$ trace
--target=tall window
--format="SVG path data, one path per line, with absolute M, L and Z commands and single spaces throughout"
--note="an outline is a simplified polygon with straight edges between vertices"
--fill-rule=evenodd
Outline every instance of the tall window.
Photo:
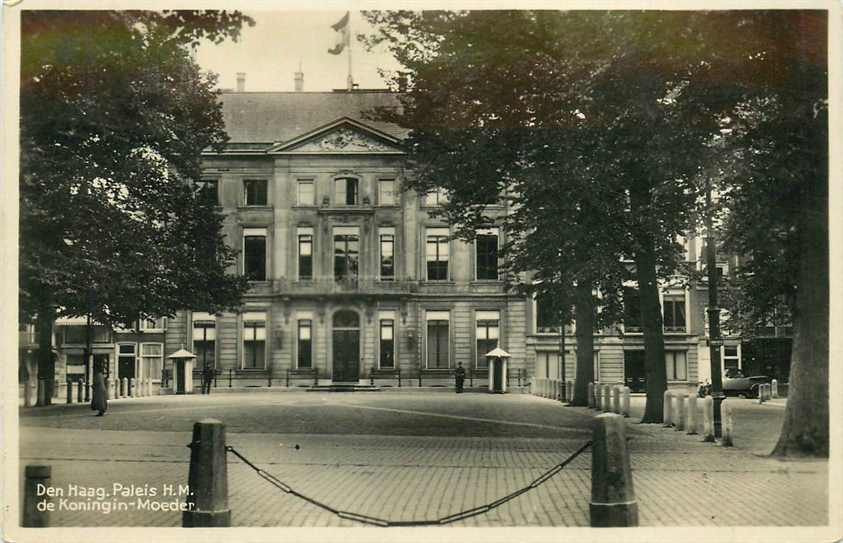
M 724 371 L 730 368 L 739 369 L 741 365 L 740 362 L 740 353 L 739 348 L 736 344 L 732 346 L 723 346 L 723 355 L 722 353 L 723 367 Z
M 498 280 L 498 229 L 489 229 L 478 232 L 475 242 L 476 254 L 476 278 L 479 280 Z
M 666 371 L 668 381 L 683 381 L 687 380 L 687 351 L 665 351 L 666 363 Z
M 394 368 L 394 318 L 380 318 L 379 349 L 379 368 Z
M 339 227 L 334 229 L 334 277 L 338 280 L 357 276 L 358 272 L 359 254 L 359 230 L 355 227 Z
M 624 330 L 627 332 L 641 332 L 641 327 L 640 297 L 638 289 L 630 287 L 624 287 L 623 291 L 624 313 Z
M 203 179 L 196 182 L 195 185 L 196 192 L 199 197 L 207 200 L 215 205 L 219 205 L 219 200 L 218 179 Z
M 487 368 L 487 359 L 485 355 L 497 347 L 499 339 L 499 311 L 477 311 L 476 316 L 476 353 L 477 359 L 476 368 Z
M 392 206 L 396 204 L 395 184 L 395 180 L 391 179 L 382 179 L 378 181 L 378 204 L 382 206 Z
M 395 276 L 395 228 L 379 228 L 380 264 L 380 279 L 386 281 L 390 281 L 394 280 Z
M 685 307 L 685 302 L 684 295 L 665 295 L 663 301 L 663 320 L 665 332 L 684 332 L 686 328 Z
M 266 314 L 262 312 L 243 313 L 243 356 L 242 367 L 245 369 L 261 369 L 265 368 L 266 331 Z
M 300 179 L 297 183 L 297 205 L 302 206 L 313 206 L 315 202 L 315 198 L 314 183 L 312 179 Z
M 201 368 L 205 366 L 216 367 L 215 358 L 216 350 L 215 331 L 215 316 L 207 313 L 193 312 L 193 352 L 196 356 L 196 361 L 197 367 Z
M 426 254 L 427 280 L 448 280 L 448 275 L 449 244 L 448 239 L 449 232 L 447 228 L 428 228 L 426 234 Z
M 335 205 L 357 205 L 359 197 L 359 183 L 358 179 L 349 177 L 335 179 Z
M 297 349 L 298 347 L 297 360 L 298 368 L 312 368 L 312 320 L 308 319 L 302 319 L 298 321 L 298 336 Z
M 298 276 L 300 280 L 312 280 L 313 276 L 313 228 L 307 227 L 297 228 L 298 244 Z
M 253 180 L 244 180 L 244 201 L 246 206 L 267 206 L 267 180 Z
M 251 281 L 266 281 L 266 229 L 244 229 L 243 236 L 244 234 L 244 275 Z
M 426 314 L 427 320 L 427 367 L 434 369 L 445 369 L 449 368 L 449 312 L 445 311 L 431 311 Z
M 437 207 L 442 205 L 448 202 L 448 194 L 446 190 L 442 188 L 437 188 L 425 194 L 423 198 L 423 205 L 426 207 Z
M 140 346 L 141 350 L 142 364 L 142 373 L 141 378 L 150 378 L 154 380 L 160 380 L 163 363 L 163 345 L 159 343 L 142 343 Z
M 549 295 L 539 293 L 536 297 L 536 333 L 559 333 L 560 329 L 560 320 L 559 312 L 552 302 Z

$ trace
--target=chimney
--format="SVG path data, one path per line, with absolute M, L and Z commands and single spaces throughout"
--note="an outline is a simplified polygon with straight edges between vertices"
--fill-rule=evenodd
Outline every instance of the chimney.
M 301 62 L 300 60 L 298 72 L 295 72 L 294 79 L 294 88 L 296 92 L 303 92 L 303 83 L 304 75 L 302 71 Z
M 246 74 L 245 72 L 237 72 L 237 92 L 245 92 Z

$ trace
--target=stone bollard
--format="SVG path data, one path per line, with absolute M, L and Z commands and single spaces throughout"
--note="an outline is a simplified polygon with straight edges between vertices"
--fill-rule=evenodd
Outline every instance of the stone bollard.
M 757 403 L 759 404 L 763 404 L 766 398 L 765 397 L 765 393 L 764 386 L 766 386 L 762 384 L 758 386 L 757 391 Z
M 120 396 L 124 398 L 128 396 L 129 384 L 128 378 L 124 377 L 121 381 L 121 392 Z
M 734 424 L 731 405 L 726 401 L 721 402 L 722 418 L 722 435 L 720 445 L 724 447 L 729 447 L 733 446 L 733 440 Z
M 704 434 L 703 442 L 715 442 L 713 415 L 713 398 L 710 396 L 705 396 L 703 403 L 703 417 Z
M 566 384 L 566 399 L 569 403 L 573 402 L 574 396 L 575 382 L 573 381 L 567 381 Z
M 612 389 L 612 412 L 616 414 L 621 414 L 620 386 L 613 386 Z
M 24 383 L 24 407 L 32 407 L 33 403 L 32 398 L 32 378 L 27 378 Z
M 146 390 L 147 396 L 151 396 L 152 394 L 152 378 L 147 376 L 146 381 Z
M 779 397 L 778 392 L 778 381 L 774 378 L 771 382 L 771 397 L 773 398 L 777 398 Z
M 611 392 L 610 385 L 606 384 L 601 386 L 601 411 L 605 413 L 610 412 L 611 408 Z
M 141 378 L 138 383 L 139 389 L 139 396 L 143 397 L 147 396 L 146 387 L 146 380 L 145 378 Z
M 182 527 L 229 527 L 231 515 L 228 500 L 228 487 L 225 436 L 225 425 L 216 419 L 204 419 L 194 424 L 193 440 L 190 445 L 191 455 L 188 480 L 189 490 L 185 503 L 193 504 L 191 510 L 182 512 Z
M 769 384 L 765 384 L 766 400 L 766 401 L 770 401 L 772 398 L 772 385 L 768 383 Z
M 666 390 L 663 396 L 663 424 L 666 428 L 672 426 L 672 395 L 670 391 Z
M 588 403 L 588 407 L 593 409 L 595 407 L 594 394 L 594 384 L 593 382 L 589 382 L 587 386 Z
M 137 378 L 133 378 L 130 380 L 130 384 L 131 396 L 135 398 L 139 397 L 139 379 Z
M 79 403 L 83 403 L 84 401 L 84 385 L 83 381 L 79 380 L 77 384 L 77 402 Z
M 695 435 L 697 432 L 697 395 L 694 393 L 689 393 L 687 397 L 687 417 L 685 427 L 686 425 L 686 434 L 691 435 Z
M 622 389 L 622 405 L 621 409 L 623 417 L 630 417 L 630 399 L 631 389 L 625 385 Z
M 680 431 L 684 431 L 685 429 L 686 410 L 685 401 L 685 396 L 678 393 L 673 396 L 676 400 L 675 421 L 675 430 Z
M 72 382 L 68 381 L 66 384 L 66 403 L 68 404 L 72 404 L 73 402 L 73 389 Z
M 626 425 L 622 416 L 614 414 L 602 414 L 596 417 L 598 424 L 593 430 L 592 447 L 592 481 L 590 507 L 590 527 L 632 527 L 638 525 L 638 509 L 634 491 L 630 458 L 627 446 L 625 432 Z
M 25 468 L 25 481 L 24 498 L 22 516 L 22 527 L 41 528 L 49 526 L 49 509 L 36 507 L 39 502 L 44 502 L 49 503 L 49 495 L 39 496 L 37 491 L 40 484 L 46 487 L 50 487 L 51 471 L 51 466 L 47 465 L 27 465 Z M 42 511 L 38 509 L 46 509 Z

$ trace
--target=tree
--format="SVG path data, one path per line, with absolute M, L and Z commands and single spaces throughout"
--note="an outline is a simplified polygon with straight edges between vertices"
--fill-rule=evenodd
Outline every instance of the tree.
M 442 213 L 462 240 L 472 240 L 478 229 L 495 222 L 503 227 L 508 239 L 501 253 L 508 278 L 522 294 L 540 296 L 544 306 L 549 305 L 563 327 L 571 319 L 570 305 L 574 303 L 577 326 L 577 374 L 574 405 L 587 404 L 587 383 L 593 380 L 594 290 L 602 290 L 605 320 L 617 315 L 617 295 L 627 271 L 621 262 L 621 233 L 613 229 L 618 222 L 611 217 L 621 196 L 597 174 L 588 159 L 594 140 L 587 135 L 592 128 L 579 110 L 584 104 L 584 83 L 595 64 L 567 54 L 580 38 L 577 16 L 551 12 L 399 12 L 366 14 L 380 31 L 369 43 L 385 40 L 411 77 L 410 92 L 403 95 L 403 112 L 380 112 L 412 130 L 407 143 L 410 159 L 416 166 L 416 174 L 407 185 L 420 192 L 444 187 L 450 195 Z M 495 206 L 502 199 L 509 207 L 504 213 Z
M 793 315 L 794 334 L 787 406 L 783 428 L 773 454 L 781 456 L 829 456 L 828 370 L 829 352 L 828 112 L 827 39 L 828 14 L 818 11 L 781 12 L 771 11 L 746 16 L 735 46 L 734 63 L 739 65 L 742 94 L 726 129 L 729 135 L 723 149 L 727 157 L 720 185 L 725 213 L 725 246 L 749 257 L 739 276 L 740 295 L 734 304 L 738 326 L 749 331 L 778 312 Z
M 557 285 L 585 305 L 588 286 L 596 285 L 615 295 L 625 271 L 618 268 L 621 255 L 634 261 L 634 276 L 639 285 L 646 356 L 647 402 L 643 422 L 661 422 L 666 376 L 659 284 L 681 270 L 681 248 L 675 241 L 691 227 L 698 193 L 696 174 L 711 152 L 707 144 L 717 129 L 718 114 L 730 95 L 711 81 L 705 16 L 683 12 L 517 12 L 378 12 L 367 15 L 379 30 L 369 43 L 385 40 L 410 76 L 409 92 L 402 97 L 403 112 L 391 112 L 390 119 L 412 129 L 407 147 L 420 172 L 411 186 L 422 191 L 433 185 L 445 186 L 453 197 L 444 214 L 461 227 L 457 233 L 465 239 L 488 218 L 484 216 L 488 195 L 507 190 L 516 210 L 506 224 L 516 239 L 543 230 L 542 239 L 555 239 L 554 247 L 525 242 L 519 269 L 537 269 L 537 275 L 551 277 L 561 269 L 572 278 Z M 578 352 L 583 349 L 578 368 L 591 367 L 590 352 L 584 348 L 592 311 L 583 304 L 578 308 Z M 561 253 L 564 264 L 547 257 Z M 584 388 L 586 373 L 577 379 Z M 519 212 L 528 216 L 519 224 Z M 584 290 L 576 296 L 574 284 Z
M 22 14 L 21 68 L 20 303 L 25 318 L 37 317 L 39 334 L 39 375 L 51 386 L 54 379 L 51 350 L 53 324 L 58 315 L 86 315 L 99 324 L 130 326 L 140 318 L 174 314 L 177 309 L 196 306 L 237 306 L 246 281 L 224 273 L 233 263 L 234 253 L 221 242 L 221 217 L 212 204 L 195 194 L 193 186 L 200 178 L 200 152 L 227 141 L 213 75 L 201 73 L 189 53 L 204 38 L 215 42 L 238 37 L 241 26 L 252 21 L 238 12 L 212 11 L 27 11 Z

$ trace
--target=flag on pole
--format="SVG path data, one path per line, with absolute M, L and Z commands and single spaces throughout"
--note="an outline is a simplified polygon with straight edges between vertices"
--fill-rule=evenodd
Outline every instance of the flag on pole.
M 327 51 L 331 54 L 338 55 L 344 50 L 344 48 L 350 44 L 349 22 L 350 12 L 347 12 L 339 21 L 331 26 L 334 31 L 337 32 L 335 46 Z

